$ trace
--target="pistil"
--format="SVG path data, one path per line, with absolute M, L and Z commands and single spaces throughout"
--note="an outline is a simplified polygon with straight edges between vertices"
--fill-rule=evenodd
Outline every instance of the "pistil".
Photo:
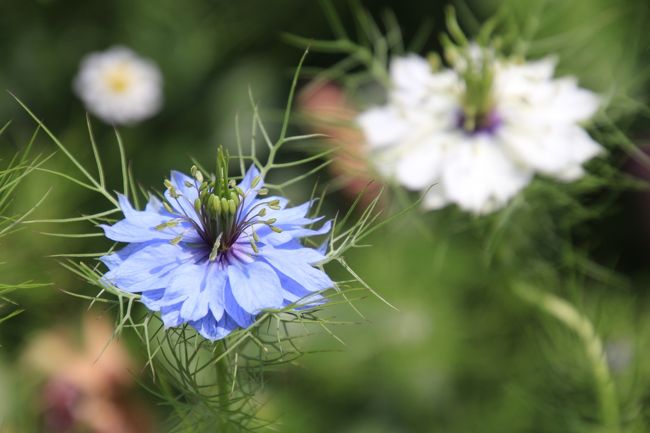
M 208 179 L 195 165 L 191 169 L 192 181 L 185 181 L 185 187 L 197 190 L 197 198 L 190 203 L 196 215 L 188 215 L 183 211 L 179 213 L 178 209 L 182 210 L 187 208 L 181 205 L 180 200 L 190 201 L 168 180 L 164 181 L 170 197 L 176 202 L 177 206 L 164 202 L 166 210 L 178 217 L 157 226 L 156 229 L 160 230 L 178 225 L 182 220 L 190 223 L 209 249 L 209 260 L 214 261 L 224 256 L 247 229 L 251 234 L 250 243 L 254 253 L 259 252 L 256 243 L 260 240 L 255 231 L 255 226 L 265 225 L 275 232 L 281 232 L 280 228 L 274 226 L 275 219 L 264 220 L 268 208 L 274 210 L 280 209 L 280 202 L 276 199 L 265 202 L 258 202 L 246 209 L 244 204 L 248 194 L 265 195 L 269 191 L 263 188 L 254 189 L 262 179 L 254 178 L 250 189 L 244 192 L 228 174 L 229 155 L 220 146 L 217 154 L 216 173 Z M 171 242 L 176 244 L 182 240 L 181 234 Z

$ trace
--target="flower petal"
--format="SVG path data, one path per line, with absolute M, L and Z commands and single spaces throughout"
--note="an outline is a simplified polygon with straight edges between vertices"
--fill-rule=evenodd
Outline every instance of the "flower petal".
M 532 172 L 517 167 L 494 141 L 480 136 L 472 141 L 452 150 L 443 171 L 443 186 L 449 198 L 463 209 L 479 214 L 491 212 L 502 207 L 531 180 Z
M 180 326 L 182 324 L 186 321 L 181 317 L 180 312 L 180 304 L 170 306 L 162 307 L 160 311 L 163 323 L 167 328 Z
M 287 277 L 292 279 L 306 290 L 311 292 L 318 291 L 333 287 L 333 283 L 326 273 L 312 266 L 312 263 L 316 263 L 326 258 L 316 250 L 309 248 L 287 249 L 275 249 L 271 247 L 265 247 L 261 252 L 261 256 L 273 267 Z
M 164 243 L 153 243 L 132 254 L 119 265 L 104 275 L 106 280 L 120 289 L 132 293 L 142 292 L 164 288 L 168 285 L 171 276 L 171 271 L 178 269 L 181 265 L 196 258 L 196 252 L 163 242 Z
M 451 134 L 441 134 L 437 137 L 433 137 L 405 152 L 398 162 L 395 175 L 398 181 L 408 188 L 416 190 L 427 188 L 431 186 L 439 179 L 441 167 L 444 163 L 445 151 L 445 147 L 446 141 L 452 141 Z
M 120 242 L 127 242 L 134 243 L 145 242 L 153 240 L 171 240 L 182 234 L 184 240 L 188 242 L 195 242 L 199 240 L 198 236 L 191 225 L 185 222 L 180 222 L 174 226 L 165 227 L 161 229 L 155 229 L 174 219 L 167 213 L 158 213 L 150 210 L 140 211 L 133 208 L 128 199 L 123 195 L 118 195 L 118 199 L 121 209 L 124 214 L 125 218 L 112 225 L 100 225 L 108 238 Z M 152 209 L 149 205 L 147 209 Z
M 223 317 L 225 309 L 225 290 L 228 278 L 226 270 L 215 265 L 211 265 L 207 274 L 205 284 L 205 288 L 209 309 L 216 320 L 219 320 Z
M 284 299 L 290 303 L 295 303 L 302 306 L 307 306 L 318 305 L 325 301 L 325 298 L 319 294 L 308 290 L 293 280 L 283 275 L 280 275 L 280 279 L 282 287 Z
M 222 320 L 216 320 L 211 314 L 205 315 L 205 317 L 198 321 L 193 321 L 189 324 L 194 327 L 199 333 L 201 335 L 207 339 L 213 341 L 221 339 L 228 335 L 237 328 L 237 324 L 228 316 L 224 316 Z
M 499 135 L 505 147 L 512 153 L 513 157 L 539 172 L 562 179 L 562 173 L 571 172 L 576 172 L 574 168 L 594 157 L 603 151 L 602 147 L 597 143 L 580 127 L 575 125 L 566 127 L 559 127 L 551 129 L 530 128 L 526 129 L 525 125 L 509 126 L 503 128 Z
M 251 314 L 256 314 L 265 309 L 282 307 L 283 299 L 279 278 L 275 271 L 266 263 L 256 261 L 246 264 L 236 263 L 228 267 L 228 276 L 232 293 L 237 303 L 247 312 Z
M 226 285 L 224 298 L 225 302 L 225 310 L 228 316 L 230 316 L 237 324 L 239 327 L 246 328 L 252 325 L 254 321 L 255 315 L 251 314 L 247 312 L 239 305 L 234 296 L 232 290 L 230 281 L 228 281 Z
M 371 147 L 379 148 L 387 146 L 395 145 L 405 138 L 410 129 L 408 124 L 404 118 L 391 106 L 372 108 L 362 113 L 357 120 L 363 131 L 367 141 Z

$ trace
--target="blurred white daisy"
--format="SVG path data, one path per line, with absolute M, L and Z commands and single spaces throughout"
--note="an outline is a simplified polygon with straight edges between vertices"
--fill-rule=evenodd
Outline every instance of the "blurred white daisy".
M 82 60 L 80 70 L 74 81 L 74 89 L 85 105 L 88 110 L 108 123 L 121 124 L 133 124 L 152 116 L 160 109 L 162 102 L 162 75 L 156 64 L 151 61 L 140 57 L 130 49 L 123 47 L 114 47 L 102 52 L 97 52 L 89 54 Z
M 411 190 L 424 190 L 434 185 L 424 197 L 423 205 L 430 210 L 453 203 L 470 212 L 482 214 L 499 209 L 528 184 L 537 172 L 563 181 L 575 180 L 583 174 L 582 164 L 602 151 L 601 146 L 590 137 L 580 124 L 596 114 L 600 99 L 593 93 L 579 87 L 573 78 L 554 79 L 555 61 L 549 58 L 527 63 L 494 59 L 493 52 L 473 46 L 462 56 L 456 56 L 453 69 L 434 70 L 430 62 L 416 55 L 392 59 L 390 67 L 392 88 L 386 105 L 369 109 L 358 117 L 378 170 Z

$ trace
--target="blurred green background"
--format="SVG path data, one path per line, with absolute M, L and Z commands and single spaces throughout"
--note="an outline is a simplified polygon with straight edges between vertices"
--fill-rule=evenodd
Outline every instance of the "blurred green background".
M 308 344 L 323 352 L 302 357 L 297 364 L 269 372 L 261 398 L 266 402 L 261 415 L 279 421 L 278 432 L 398 433 L 403 432 L 569 432 L 598 431 L 596 406 L 590 374 L 574 336 L 513 298 L 508 289 L 509 277 L 521 269 L 496 268 L 482 255 L 481 244 L 489 227 L 450 210 L 434 215 L 402 217 L 370 238 L 371 247 L 350 253 L 349 261 L 363 278 L 398 308 L 397 312 L 372 297 L 355 303 L 366 319 L 359 318 L 348 306 L 327 313 L 360 324 L 335 329 L 345 346 L 324 334 Z M 92 164 L 83 105 L 73 94 L 71 82 L 85 53 L 123 44 L 158 63 L 164 76 L 164 107 L 157 116 L 136 126 L 120 128 L 136 178 L 147 188 L 159 188 L 169 169 L 188 169 L 191 157 L 210 162 L 218 144 L 235 145 L 234 118 L 239 114 L 245 138 L 252 115 L 247 91 L 250 86 L 273 133 L 284 107 L 292 73 L 303 52 L 282 42 L 282 32 L 327 39 L 332 36 L 319 3 L 295 0 L 259 0 L 113 1 L 1 0 L 0 7 L 0 86 L 21 98 L 80 159 Z M 566 266 L 541 283 L 571 299 L 594 320 L 610 352 L 627 431 L 643 431 L 650 420 L 650 368 L 647 364 L 650 311 L 648 259 L 650 251 L 650 215 L 644 212 L 649 198 L 641 192 L 603 188 L 581 198 L 584 204 L 608 202 L 607 211 L 560 233 L 576 237 L 570 249 L 590 264 L 593 274 L 576 273 L 566 256 L 551 258 Z M 532 33 L 531 56 L 558 53 L 561 73 L 576 74 L 584 85 L 613 98 L 611 114 L 639 145 L 650 138 L 650 126 L 636 102 L 647 102 L 650 65 L 650 13 L 646 0 L 583 0 L 568 2 L 535 0 L 508 4 L 523 33 Z M 1 241 L 2 282 L 51 281 L 55 284 L 13 296 L 26 311 L 0 328 L 0 416 L 1 431 L 3 411 L 23 411 L 33 418 L 38 402 L 38 380 L 24 367 L 22 353 L 36 334 L 67 322 L 76 328 L 87 303 L 61 292 L 91 290 L 48 255 L 64 252 L 101 251 L 108 244 L 102 240 L 63 240 L 40 235 L 53 227 L 33 225 Z M 33 215 L 41 217 L 67 217 L 99 210 L 105 205 L 93 195 L 59 179 L 34 174 L 21 188 L 14 203 L 17 212 L 27 209 L 51 188 L 49 198 Z M 425 48 L 436 49 L 447 2 L 410 0 L 363 2 L 375 17 L 388 8 L 394 11 L 408 42 L 427 19 L 433 26 Z M 0 122 L 14 121 L 0 140 L 0 151 L 5 159 L 28 141 L 36 126 L 9 95 L 0 96 Z M 118 188 L 118 153 L 112 129 L 93 118 L 97 141 Z M 455 3 L 467 32 L 474 31 L 474 19 L 483 20 L 499 6 L 499 1 Z M 520 216 L 510 224 L 530 224 L 531 218 L 562 218 L 569 207 L 552 206 L 552 212 Z M 307 65 L 325 67 L 340 59 L 337 55 L 310 54 Z M 328 198 L 326 209 L 331 215 L 350 204 L 336 193 Z M 346 25 L 353 26 L 351 3 L 337 0 L 336 6 Z M 629 169 L 624 152 L 613 150 L 608 158 L 615 167 Z M 35 151 L 46 154 L 56 148 L 40 133 Z M 311 184 L 290 191 L 295 201 L 309 198 Z M 60 155 L 54 155 L 50 165 L 62 170 L 72 169 Z M 305 133 L 309 126 L 296 121 L 292 132 Z M 163 412 L 145 392 L 137 391 L 152 404 L 154 413 Z M 133 357 L 143 359 L 142 349 L 132 345 Z M 508 250 L 509 229 L 500 248 Z M 41 431 L 37 420 L 23 424 Z M 556 254 L 568 254 L 564 243 Z M 511 266 L 527 266 L 516 259 Z M 319 179 L 328 182 L 327 171 Z

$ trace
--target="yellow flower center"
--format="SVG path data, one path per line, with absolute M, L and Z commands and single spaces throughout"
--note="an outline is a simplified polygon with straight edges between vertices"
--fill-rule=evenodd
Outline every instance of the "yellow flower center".
M 121 62 L 108 70 L 105 75 L 105 80 L 110 90 L 116 93 L 123 93 L 131 86 L 133 79 L 133 73 L 127 62 Z

